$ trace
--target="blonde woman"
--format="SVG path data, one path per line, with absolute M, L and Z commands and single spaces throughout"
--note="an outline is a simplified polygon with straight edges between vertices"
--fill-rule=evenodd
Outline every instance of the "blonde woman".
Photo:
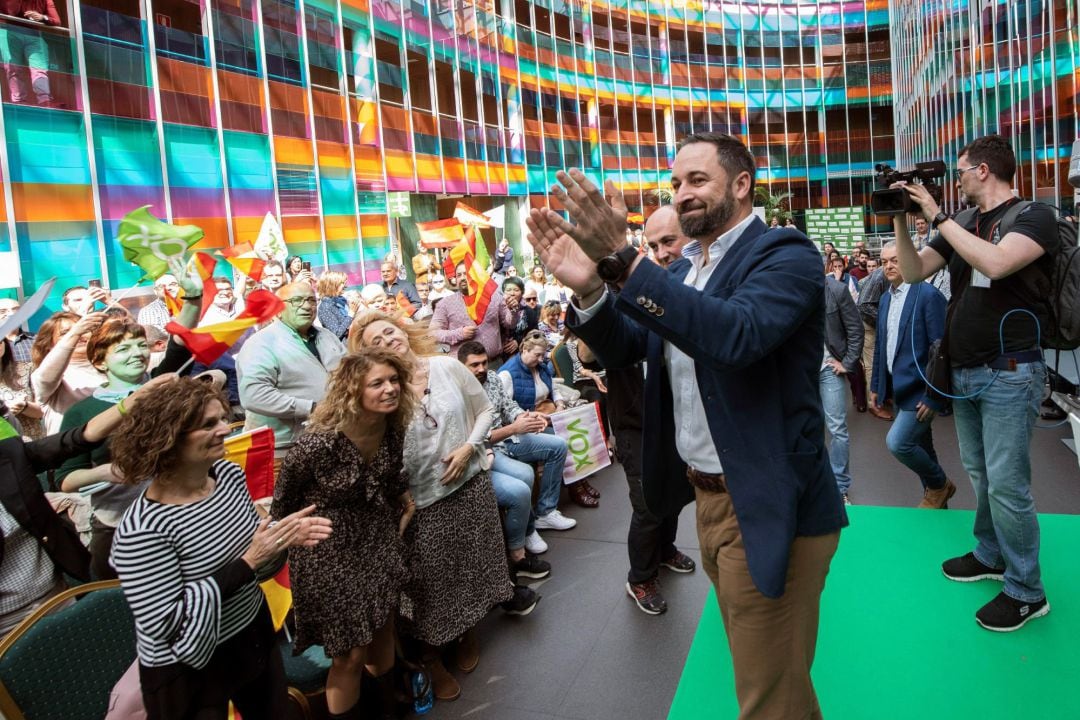
M 335 334 L 339 339 L 344 340 L 347 335 L 351 319 L 348 302 L 344 296 L 344 292 L 347 282 L 347 277 L 345 273 L 338 271 L 326 271 L 320 276 L 317 286 L 317 293 L 320 299 L 317 311 L 317 317 L 324 328 Z
M 330 377 L 325 400 L 319 403 L 304 433 L 282 463 L 271 514 L 280 519 L 313 504 L 334 526 L 334 535 L 314 547 L 293 547 L 289 556 L 297 630 L 297 651 L 321 644 L 333 662 L 325 685 L 330 718 L 355 718 L 365 666 L 379 683 L 383 717 L 394 717 L 395 697 L 390 670 L 394 663 L 394 619 L 398 612 L 400 594 L 407 577 L 405 544 L 401 537 L 416 510 L 403 469 L 404 436 L 416 402 L 406 390 L 412 374 L 404 358 L 385 349 L 366 348 L 346 356 Z
M 492 462 L 484 446 L 493 422 L 492 406 L 482 386 L 467 368 L 456 359 L 434 354 L 435 342 L 420 325 L 406 324 L 380 312 L 368 312 L 355 318 L 348 343 L 354 352 L 363 347 L 382 347 L 403 357 L 413 369 L 408 387 L 417 404 L 404 439 L 404 466 L 417 509 L 412 528 L 413 576 L 405 590 L 405 601 L 411 604 L 413 618 L 402 625 L 405 633 L 427 644 L 425 662 L 431 671 L 437 699 L 452 700 L 460 696 L 460 686 L 440 660 L 439 647 L 457 641 L 457 667 L 470 673 L 479 663 L 479 648 L 473 629 L 493 605 L 510 600 L 515 595 L 510 579 L 496 499 L 488 473 Z

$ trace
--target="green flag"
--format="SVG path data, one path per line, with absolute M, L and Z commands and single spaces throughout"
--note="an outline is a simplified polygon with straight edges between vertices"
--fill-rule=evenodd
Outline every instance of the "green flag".
M 168 262 L 174 259 L 183 260 L 189 248 L 204 236 L 203 230 L 195 225 L 176 226 L 163 222 L 150 213 L 147 205 L 128 213 L 119 223 L 117 237 L 122 248 L 124 258 L 142 268 L 150 279 L 156 279 L 169 271 Z

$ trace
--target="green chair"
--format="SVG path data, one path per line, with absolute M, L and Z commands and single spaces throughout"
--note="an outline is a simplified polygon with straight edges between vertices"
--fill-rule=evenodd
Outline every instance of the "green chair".
M 328 673 L 332 663 L 326 656 L 322 646 L 312 646 L 299 655 L 293 655 L 293 647 L 291 642 L 285 638 L 284 633 L 279 633 L 279 647 L 283 660 L 290 698 L 296 705 L 302 718 L 309 720 L 314 717 L 322 716 L 325 711 L 325 686 Z
M 568 350 L 564 342 L 560 342 L 551 350 L 551 358 L 556 377 L 562 378 L 569 387 L 573 387 L 573 363 Z
M 134 622 L 117 580 L 90 583 L 65 591 L 45 603 L 27 618 L 0 643 L 0 712 L 9 720 L 99 720 L 107 713 L 111 689 L 136 658 Z M 79 601 L 68 607 L 60 607 L 79 596 Z

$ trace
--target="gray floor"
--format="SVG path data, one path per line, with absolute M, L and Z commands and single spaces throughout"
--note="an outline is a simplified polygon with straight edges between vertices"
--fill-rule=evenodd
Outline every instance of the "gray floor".
M 627 567 L 625 542 L 630 512 L 623 473 L 617 465 L 600 472 L 591 482 L 603 493 L 600 509 L 587 510 L 568 505 L 562 509 L 580 522 L 573 531 L 542 533 L 551 548 L 544 557 L 554 566 L 551 577 L 532 586 L 544 597 L 534 612 L 525 618 L 509 617 L 496 610 L 481 623 L 481 663 L 472 675 L 458 675 L 464 689 L 458 701 L 437 704 L 428 716 L 436 720 L 456 718 L 475 720 L 663 720 L 667 716 L 708 590 L 708 580 L 700 570 L 689 576 L 662 571 L 662 586 L 670 608 L 666 614 L 654 617 L 641 613 L 624 591 Z M 859 505 L 914 506 L 922 496 L 917 478 L 892 458 L 883 443 L 890 423 L 850 410 L 849 423 L 852 440 L 852 501 Z M 1072 436 L 1068 426 L 1037 431 L 1033 444 L 1033 483 L 1040 512 L 1080 514 L 1080 470 L 1076 457 L 1059 440 Z M 973 510 L 974 496 L 959 459 L 951 417 L 935 420 L 936 446 L 943 466 L 959 487 L 950 507 Z M 678 543 L 680 548 L 698 560 L 692 504 L 682 513 Z

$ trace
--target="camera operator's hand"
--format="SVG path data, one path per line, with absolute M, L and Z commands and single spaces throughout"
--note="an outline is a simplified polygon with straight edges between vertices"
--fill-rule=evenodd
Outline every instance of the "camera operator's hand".
M 940 211 L 940 207 L 923 185 L 898 182 L 890 186 L 893 188 L 903 188 L 911 197 L 914 202 L 919 205 L 923 215 L 928 222 L 932 222 L 933 220 Z

